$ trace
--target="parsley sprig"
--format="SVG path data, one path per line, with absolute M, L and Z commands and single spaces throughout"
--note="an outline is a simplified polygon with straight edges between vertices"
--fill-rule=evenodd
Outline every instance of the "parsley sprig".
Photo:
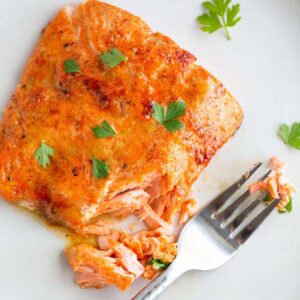
M 212 33 L 222 28 L 225 30 L 226 36 L 229 41 L 231 38 L 228 27 L 232 27 L 236 25 L 241 19 L 238 15 L 240 11 L 240 4 L 234 4 L 230 7 L 231 0 L 211 0 L 203 3 L 203 7 L 208 11 L 197 18 L 200 25 L 202 25 L 201 30 L 205 32 Z
M 286 124 L 282 124 L 279 129 L 279 134 L 282 139 L 284 142 L 286 144 L 298 150 L 300 150 L 300 123 L 294 122 L 291 127 Z
M 289 201 L 284 208 L 285 209 L 278 209 L 278 213 L 282 214 L 285 213 L 290 213 L 292 210 L 292 200 L 293 200 L 290 196 Z M 271 197 L 269 193 L 267 193 L 263 200 L 266 204 L 268 204 L 272 201 Z
M 123 62 L 127 59 L 117 48 L 110 48 L 110 50 L 102 53 L 99 58 L 104 65 L 110 68 L 113 68 Z
M 102 138 L 114 136 L 116 135 L 116 133 L 115 131 L 107 121 L 103 121 L 101 125 L 99 126 L 98 124 L 96 127 L 92 128 L 92 130 L 94 134 L 97 138 Z
M 280 214 L 286 213 L 290 213 L 292 210 L 292 198 L 290 198 L 289 201 L 282 211 L 280 208 L 278 211 Z
M 92 159 L 93 167 L 93 176 L 98 179 L 100 178 L 104 179 L 108 176 L 109 170 L 109 166 L 105 161 L 101 160 L 99 160 L 94 158 Z
M 186 113 L 186 104 L 183 100 L 179 100 L 176 102 L 172 101 L 169 106 L 166 113 L 165 107 L 155 102 L 153 102 L 153 109 L 152 118 L 156 120 L 159 124 L 163 125 L 166 129 L 172 133 L 176 131 L 176 130 L 180 130 L 185 126 L 182 122 L 177 119 L 182 116 Z
M 75 73 L 80 72 L 80 71 L 77 61 L 74 59 L 66 59 L 64 62 L 64 71 L 67 73 Z
M 47 165 L 51 163 L 50 162 L 49 156 L 54 156 L 55 151 L 53 148 L 42 142 L 41 146 L 37 149 L 34 155 L 35 158 L 38 162 L 41 167 L 46 168 Z
M 158 270 L 164 270 L 171 264 L 168 262 L 164 262 L 160 259 L 153 259 L 149 260 L 146 264 L 147 265 L 151 265 L 152 263 L 153 269 Z

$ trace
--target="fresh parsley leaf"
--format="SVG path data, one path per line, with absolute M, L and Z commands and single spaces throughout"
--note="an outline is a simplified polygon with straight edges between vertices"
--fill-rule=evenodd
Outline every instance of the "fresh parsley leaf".
M 236 25 L 241 19 L 238 15 L 240 11 L 240 4 L 234 4 L 230 7 L 231 0 L 211 0 L 203 3 L 203 7 L 208 11 L 197 18 L 198 23 L 202 26 L 201 30 L 205 32 L 212 33 L 222 28 L 225 30 L 226 36 L 229 41 L 231 38 L 227 27 L 232 27 Z
M 108 51 L 106 51 L 101 54 L 99 58 L 104 65 L 110 68 L 113 68 L 123 62 L 127 59 L 117 48 L 112 48 Z
M 232 7 L 227 9 L 227 16 L 226 20 L 227 22 L 226 26 L 231 27 L 235 26 L 241 19 L 241 17 L 237 17 L 240 10 L 240 5 L 238 4 L 234 4 L 236 5 L 232 5 Z
M 169 261 L 168 263 L 161 261 L 163 260 L 157 259 L 152 259 L 150 260 L 145 264 L 148 265 L 152 264 L 153 268 L 153 269 L 158 270 L 164 270 L 170 265 Z
M 300 121 L 299 123 L 295 122 L 295 124 L 294 122 L 290 128 L 287 124 L 282 124 L 279 129 L 279 134 L 285 144 L 287 144 L 292 147 L 298 150 L 300 150 Z
M 176 119 L 170 119 L 172 120 L 168 120 L 163 123 L 163 124 L 167 130 L 171 132 L 172 133 L 173 133 L 177 130 L 181 130 L 184 126 L 184 124 L 180 121 Z
M 41 146 L 37 149 L 34 155 L 35 158 L 38 162 L 40 166 L 44 168 L 49 164 L 50 164 L 49 156 L 53 156 L 55 152 L 53 148 L 42 142 Z
M 176 102 L 172 101 L 169 106 L 167 110 L 167 113 L 165 107 L 155 102 L 153 104 L 153 109 L 152 118 L 156 120 L 159 124 L 164 125 L 166 129 L 172 133 L 176 131 L 176 130 L 180 130 L 185 126 L 182 122 L 177 119 L 182 116 L 186 113 L 186 104 L 183 100 L 179 100 Z
M 159 103 L 154 102 L 153 105 L 153 110 L 154 110 L 152 114 L 152 118 L 156 120 L 158 123 L 163 124 L 163 123 L 165 119 L 165 107 L 158 104 Z
M 277 211 L 281 214 L 286 213 L 288 212 L 289 214 L 292 210 L 292 198 L 290 198 L 289 201 L 283 210 L 279 210 Z
M 263 200 L 263 202 L 268 203 L 271 201 L 271 198 L 269 193 L 267 193 Z
M 108 175 L 109 171 L 109 167 L 107 163 L 105 161 L 96 159 L 92 159 L 93 167 L 93 175 L 94 177 L 99 179 L 100 178 L 105 179 Z
M 285 207 L 285 209 L 288 211 L 286 212 L 291 212 L 292 210 L 292 198 L 290 198 L 288 203 Z
M 94 134 L 97 138 L 101 138 L 110 137 L 116 135 L 116 132 L 114 130 L 107 121 L 103 121 L 101 125 L 99 126 L 98 124 L 96 127 L 92 128 L 92 130 Z
M 66 73 L 75 73 L 80 71 L 77 61 L 74 59 L 68 59 L 64 61 L 64 69 Z
M 176 102 L 172 101 L 169 106 L 167 112 L 166 117 L 166 121 L 179 118 L 180 117 L 184 115 L 186 111 L 186 104 L 183 100 L 179 100 Z
M 210 12 L 209 14 L 204 14 L 198 17 L 197 19 L 200 24 L 203 25 L 201 28 L 202 31 L 210 33 L 213 33 L 223 27 L 217 16 L 214 12 Z
M 282 139 L 283 139 L 284 143 L 288 143 L 289 137 L 289 126 L 286 124 L 282 124 L 279 128 L 279 134 Z
M 291 212 L 292 210 L 292 198 L 290 198 L 288 203 L 285 207 L 285 209 L 288 211 L 286 212 Z

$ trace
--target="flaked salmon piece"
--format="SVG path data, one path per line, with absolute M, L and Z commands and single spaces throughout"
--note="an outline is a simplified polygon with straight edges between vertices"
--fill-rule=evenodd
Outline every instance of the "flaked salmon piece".
M 271 176 L 266 179 L 266 188 L 268 191 L 270 195 L 271 199 L 278 199 L 280 197 L 278 187 L 278 175 L 276 174 L 275 176 Z
M 114 231 L 107 235 L 103 235 L 98 237 L 98 245 L 100 249 L 106 251 L 110 249 L 111 249 L 113 240 L 114 241 L 119 241 L 120 237 L 120 233 L 118 231 Z
M 181 206 L 180 216 L 179 223 L 182 224 L 186 223 L 191 217 L 194 213 L 195 211 L 195 207 L 197 203 L 195 199 L 189 199 L 185 201 L 184 201 Z
M 75 280 L 78 285 L 82 288 L 101 288 L 106 286 L 107 284 L 104 278 L 91 267 L 82 265 L 83 266 L 78 267 L 76 272 L 75 275 Z
M 276 157 L 272 157 L 269 163 L 269 167 L 272 169 L 274 173 L 270 174 L 264 182 L 260 181 L 254 183 L 249 186 L 249 190 L 251 193 L 256 191 L 260 191 L 262 192 L 267 191 L 269 195 L 270 201 L 275 199 L 282 198 L 277 206 L 277 209 L 282 212 L 286 211 L 286 207 L 291 200 L 295 192 L 295 188 L 287 179 L 282 173 L 286 166 L 286 164 Z
M 166 206 L 166 202 L 167 202 L 169 197 L 170 197 L 169 193 L 165 195 L 160 197 L 153 200 L 150 205 L 154 212 L 160 217 L 161 217 L 164 211 Z
M 169 191 L 170 186 L 168 182 L 168 178 L 165 174 L 165 176 L 158 176 L 154 177 L 154 178 L 149 186 L 145 190 L 149 195 L 149 202 L 152 203 L 152 201 L 157 199 L 158 198 L 162 197 L 168 193 Z
M 169 263 L 173 262 L 177 254 L 177 243 L 173 243 L 161 242 L 159 248 L 156 249 L 153 253 L 153 258 L 162 260 L 164 262 Z
M 97 214 L 114 213 L 118 212 L 119 211 L 123 212 L 125 210 L 131 214 L 135 211 L 139 209 L 145 204 L 146 204 L 149 197 L 147 193 L 142 190 L 134 190 L 126 192 L 121 193 L 112 198 L 113 199 L 106 200 L 100 203 L 97 210 Z
M 275 156 L 276 157 L 272 157 L 269 162 L 269 167 L 274 171 L 278 173 L 283 173 L 285 170 L 287 166 L 287 164 L 282 161 L 277 157 Z
M 169 223 L 171 223 L 175 215 L 180 211 L 181 205 L 181 204 L 184 199 L 185 194 L 183 190 L 177 186 L 168 194 L 168 197 L 166 197 L 165 204 L 165 208 L 161 216 L 161 218 L 165 221 Z
M 265 182 L 259 181 L 257 182 L 255 182 L 249 185 L 249 192 L 252 193 L 256 192 L 257 191 L 264 192 L 266 190 L 266 186 Z
M 177 210 L 176 204 L 171 207 L 171 203 L 177 204 L 179 202 L 174 199 L 174 191 L 170 191 L 165 194 L 153 200 L 150 205 L 151 207 L 158 216 L 162 218 L 167 222 L 176 214 Z M 167 219 L 164 219 L 164 215 L 166 217 L 167 215 Z M 168 213 L 165 212 L 168 211 Z
M 141 241 L 135 236 L 132 236 L 125 232 L 122 232 L 120 235 L 120 240 L 123 244 L 129 248 L 136 254 L 138 259 L 143 259 L 144 257 L 144 255 Z
M 154 269 L 152 264 L 149 264 L 145 266 L 145 272 L 143 274 L 143 278 L 148 279 L 146 280 L 150 280 L 155 279 L 153 278 L 161 273 L 161 271 L 160 270 L 156 270 Z
M 115 242 L 117 243 L 113 246 L 114 253 L 117 258 L 118 263 L 126 270 L 130 273 L 134 275 L 135 275 L 136 278 L 140 276 L 144 271 L 145 270 L 143 266 L 137 259 L 137 255 L 130 249 L 123 244 L 119 243 Z
M 98 220 L 97 222 L 87 225 L 84 226 L 81 231 L 83 235 L 95 235 L 99 236 L 102 235 L 106 235 L 110 234 L 111 229 L 110 225 L 105 222 L 101 220 Z
M 295 187 L 288 181 L 286 177 L 285 177 L 281 174 L 279 174 L 278 179 L 278 190 L 279 194 L 281 197 L 282 198 L 280 202 L 277 206 L 277 208 L 281 211 L 286 211 L 286 207 L 289 202 L 290 201 L 291 201 L 294 196 L 295 191 Z
M 141 239 L 142 246 L 143 248 L 143 252 L 145 256 L 153 256 L 153 253 L 159 251 L 160 248 L 162 244 L 166 244 L 169 243 L 169 238 L 165 236 L 157 237 L 148 237 L 142 236 Z
M 145 191 L 149 196 L 149 200 L 150 202 L 155 199 L 161 196 L 162 192 L 161 185 L 161 180 L 162 180 L 161 176 L 156 176 L 158 177 L 155 177 L 153 181 L 152 181 L 150 186 L 145 189 Z
M 158 258 L 162 257 L 161 251 L 167 254 L 169 250 L 172 252 L 176 249 L 176 243 L 173 242 L 173 237 L 163 235 L 157 231 L 142 231 L 131 236 L 126 233 L 121 233 L 120 240 L 123 243 L 129 248 L 136 253 L 139 259 L 142 259 L 146 257 L 158 257 Z M 172 261 L 171 255 L 167 260 L 167 262 Z
M 157 215 L 147 203 L 146 205 L 144 205 L 137 211 L 136 212 L 137 216 L 143 221 L 144 221 L 147 226 L 152 230 L 154 230 L 160 227 L 168 234 L 171 234 L 173 230 L 171 225 L 166 222 Z
M 100 279 L 102 284 L 111 285 L 116 285 L 119 289 L 123 291 L 127 289 L 132 283 L 135 279 L 134 275 L 127 272 L 123 267 L 119 266 L 117 260 L 114 258 L 103 255 L 103 251 L 98 250 L 92 246 L 87 244 L 81 244 L 68 248 L 66 248 L 65 252 L 69 263 L 74 271 L 82 273 L 82 267 L 89 271 L 84 273 L 89 273 L 90 269 L 85 268 L 87 267 L 92 268 Z M 96 275 L 94 273 L 90 282 L 82 281 L 82 274 L 80 274 L 79 277 L 80 282 L 86 286 L 91 287 L 91 281 L 94 280 Z M 98 287 L 99 282 L 95 281 L 95 282 Z

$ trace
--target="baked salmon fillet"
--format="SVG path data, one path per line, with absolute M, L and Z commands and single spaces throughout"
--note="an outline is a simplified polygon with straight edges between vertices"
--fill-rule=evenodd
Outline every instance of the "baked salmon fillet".
M 185 202 L 191 186 L 216 152 L 238 129 L 244 116 L 238 103 L 219 81 L 203 68 L 195 64 L 196 58 L 161 33 L 155 33 L 139 18 L 119 8 L 94 0 L 89 0 L 75 7 L 67 6 L 61 10 L 42 32 L 41 38 L 26 66 L 22 79 L 4 112 L 0 128 L 0 195 L 8 201 L 42 213 L 51 222 L 62 225 L 83 236 L 93 236 L 98 241 L 96 245 L 82 244 L 66 248 L 66 255 L 76 275 L 77 281 L 82 287 L 102 287 L 108 284 L 114 284 L 124 291 L 140 275 L 150 279 L 156 271 L 147 261 L 156 260 L 169 263 L 174 259 L 176 252 L 171 223 L 174 216 L 183 209 L 185 222 L 192 202 Z M 148 230 L 131 235 L 115 231 L 109 221 L 100 220 L 104 215 L 116 219 L 134 214 L 146 224 Z

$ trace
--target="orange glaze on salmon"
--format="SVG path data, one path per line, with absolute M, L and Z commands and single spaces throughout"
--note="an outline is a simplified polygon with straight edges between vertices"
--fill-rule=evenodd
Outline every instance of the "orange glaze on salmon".
M 161 236 L 172 235 L 171 221 L 175 214 L 180 211 L 182 202 L 188 194 L 190 187 L 218 149 L 231 137 L 240 126 L 243 116 L 240 106 L 220 82 L 204 69 L 194 63 L 196 58 L 161 33 L 155 33 L 139 18 L 119 8 L 94 0 L 89 0 L 75 7 L 64 7 L 43 31 L 42 36 L 26 66 L 22 79 L 4 112 L 0 128 L 0 193 L 7 201 L 40 211 L 52 222 L 63 225 L 78 233 L 103 236 L 111 234 L 110 228 L 101 223 L 92 223 L 103 214 L 109 214 L 113 217 L 125 217 L 134 213 L 143 220 L 151 230 L 157 230 Z M 122 290 L 127 288 L 143 269 L 135 259 L 122 256 L 123 246 L 114 251 L 114 257 L 100 254 L 99 249 L 79 245 L 66 251 L 68 260 L 76 273 L 78 283 L 84 287 L 101 287 L 108 284 L 115 284 Z M 184 99 L 188 109 L 180 120 L 185 124 L 183 129 L 171 134 L 165 127 L 158 124 L 151 116 L 153 101 L 166 106 L 179 99 Z M 105 67 L 98 56 L 112 48 L 117 48 L 128 59 L 113 68 Z M 43 141 L 55 150 L 46 168 L 42 168 L 35 159 L 34 154 Z M 112 137 L 96 138 L 91 129 L 105 120 L 114 128 L 117 134 Z M 127 238 L 125 245 L 134 252 L 144 265 L 154 252 L 144 255 L 145 245 L 137 238 L 131 245 Z M 105 161 L 109 166 L 109 176 L 104 179 L 93 177 L 92 158 Z M 64 61 L 71 58 L 77 62 L 80 72 L 66 73 L 64 69 Z M 127 265 L 132 259 L 135 272 Z

